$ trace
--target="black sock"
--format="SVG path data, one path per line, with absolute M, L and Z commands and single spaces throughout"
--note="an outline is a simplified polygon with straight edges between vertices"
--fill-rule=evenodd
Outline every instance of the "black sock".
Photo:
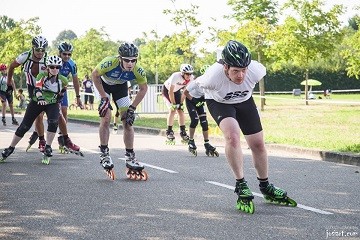
M 185 132 L 185 125 L 181 125 L 180 127 L 180 131 L 183 132 Z
M 245 179 L 243 178 L 239 179 L 236 179 L 237 182 L 241 183 L 245 182 Z
M 39 140 L 45 140 L 44 136 L 39 136 Z
M 125 151 L 131 153 L 134 152 L 133 149 L 127 149 L 128 148 L 124 149 L 127 150 Z
M 168 126 L 168 130 L 167 128 L 168 131 L 172 131 L 172 126 Z
M 264 179 L 257 178 L 259 181 L 259 187 L 261 188 L 265 188 L 269 185 L 268 178 L 264 178 Z

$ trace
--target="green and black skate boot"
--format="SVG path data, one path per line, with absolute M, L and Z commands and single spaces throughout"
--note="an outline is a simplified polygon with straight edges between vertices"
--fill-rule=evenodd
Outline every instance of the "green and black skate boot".
M 252 199 L 254 199 L 252 192 L 248 186 L 246 181 L 241 182 L 239 181 L 236 182 L 235 190 L 234 192 L 238 194 L 238 198 L 236 208 L 241 211 L 252 214 L 255 212 L 255 207 L 253 203 Z
M 276 187 L 272 184 L 268 184 L 267 187 L 260 187 L 260 190 L 263 195 L 265 200 L 268 202 L 281 205 L 288 206 L 296 207 L 297 205 L 296 201 L 295 201 L 287 196 L 287 192 L 284 190 L 280 188 Z

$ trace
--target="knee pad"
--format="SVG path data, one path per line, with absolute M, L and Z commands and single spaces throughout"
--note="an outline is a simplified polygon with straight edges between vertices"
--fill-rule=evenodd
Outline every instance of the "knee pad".
M 48 126 L 47 130 L 48 132 L 52 132 L 56 133 L 56 132 L 58 125 L 58 119 L 54 120 L 56 119 L 49 119 L 48 122 Z
M 24 124 L 22 122 L 19 127 L 17 129 L 15 133 L 15 135 L 22 138 L 25 134 L 30 128 L 31 127 Z
M 207 117 L 205 116 L 200 116 L 200 124 L 202 128 L 203 131 L 207 131 L 208 129 L 208 124 Z
M 195 118 L 191 118 L 191 121 L 189 127 L 192 128 L 196 128 L 198 124 L 199 120 L 197 117 Z

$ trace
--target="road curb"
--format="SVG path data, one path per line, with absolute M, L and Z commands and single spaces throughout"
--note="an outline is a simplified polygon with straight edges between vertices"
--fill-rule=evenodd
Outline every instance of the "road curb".
M 333 162 L 351 165 L 360 166 L 360 154 L 345 153 L 339 152 L 326 151 L 313 149 L 303 148 L 292 146 L 280 144 L 274 144 L 266 143 L 267 149 L 280 150 L 308 155 L 318 158 L 323 161 Z M 138 133 L 157 135 L 165 136 L 165 130 L 143 127 L 134 126 L 134 131 Z M 90 121 L 75 119 L 68 119 L 68 122 L 85 124 L 93 126 L 98 126 L 99 122 Z M 213 136 L 210 138 L 216 142 L 223 142 L 223 138 L 218 136 Z M 122 126 L 119 126 L 120 131 L 122 128 Z

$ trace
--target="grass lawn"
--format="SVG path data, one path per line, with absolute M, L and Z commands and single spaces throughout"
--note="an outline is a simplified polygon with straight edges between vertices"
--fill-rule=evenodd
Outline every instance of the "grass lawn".
M 347 152 L 360 153 L 360 94 L 332 94 L 331 99 L 327 99 L 309 100 L 309 105 L 305 105 L 305 100 L 300 98 L 289 95 L 267 95 L 265 110 L 260 112 L 265 135 L 265 141 L 268 143 L 284 144 L 322 150 Z M 141 126 L 162 129 L 166 129 L 166 114 L 140 114 L 140 118 L 136 119 L 135 126 Z M 97 111 L 73 110 L 69 110 L 69 118 L 83 119 L 94 121 L 99 121 L 99 119 Z M 213 134 L 221 135 L 221 132 L 216 128 L 216 124 L 210 116 L 209 118 L 210 128 Z M 256 103 L 260 106 L 260 99 L 255 96 Z M 198 125 L 197 131 L 200 135 L 202 129 Z M 176 131 L 178 125 L 175 120 L 174 128 Z M 187 127 L 190 121 L 187 118 Z

